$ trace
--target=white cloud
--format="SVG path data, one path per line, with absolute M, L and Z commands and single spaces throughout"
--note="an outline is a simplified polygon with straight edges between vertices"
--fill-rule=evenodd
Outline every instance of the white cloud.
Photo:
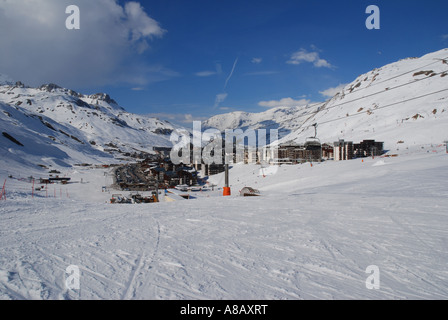
M 257 104 L 260 106 L 268 108 L 283 107 L 290 107 L 303 106 L 308 104 L 312 101 L 305 99 L 296 100 L 292 98 L 284 98 L 280 100 L 262 101 L 261 101 Z
M 125 4 L 124 9 L 125 14 L 126 18 L 126 24 L 132 36 L 132 41 L 137 41 L 146 38 L 161 37 L 166 31 L 160 27 L 159 23 L 155 20 L 148 16 L 141 4 L 137 2 L 132 1 Z
M 331 64 L 326 61 L 327 60 L 321 59 L 317 59 L 314 63 L 315 66 L 318 67 L 323 67 L 330 68 L 332 67 Z
M 203 71 L 195 73 L 196 76 L 201 77 L 208 77 L 214 75 L 218 74 L 217 73 L 216 71 Z
M 221 103 L 225 101 L 228 96 L 228 94 L 226 93 L 221 93 L 216 96 L 214 108 L 217 108 Z
M 194 120 L 193 116 L 190 114 L 185 114 L 184 116 L 184 120 L 183 118 L 182 122 L 187 122 L 185 123 L 191 122 L 195 121 Z
M 312 45 L 311 43 L 310 48 L 315 51 L 321 52 L 321 51 L 318 47 L 313 44 Z
M 325 97 L 330 98 L 332 97 L 343 90 L 344 87 L 348 85 L 346 84 L 341 84 L 335 87 L 329 88 L 325 90 L 318 92 Z
M 262 58 L 254 58 L 250 61 L 255 64 L 259 64 L 264 60 Z
M 207 70 L 195 73 L 196 76 L 203 77 L 207 77 L 215 75 L 218 75 L 222 73 L 222 67 L 220 63 L 218 62 L 216 62 L 215 65 L 215 71 Z
M 47 82 L 55 82 L 63 86 L 76 87 L 101 86 L 121 82 L 140 86 L 142 82 L 146 84 L 159 79 L 165 79 L 170 72 L 162 68 L 149 65 L 140 55 L 150 49 L 150 42 L 162 37 L 167 32 L 145 10 L 138 2 L 132 1 L 126 3 L 122 6 L 117 0 L 26 0 L 1 0 L 0 5 L 0 38 L 2 42 L 0 53 L 0 71 L 9 75 L 30 85 L 37 85 Z M 65 26 L 65 22 L 69 15 L 65 13 L 65 8 L 75 2 L 80 10 L 80 30 L 68 30 Z M 148 74 L 148 70 L 154 71 Z
M 309 63 L 313 63 L 314 66 L 319 68 L 321 67 L 332 68 L 333 66 L 326 60 L 320 58 L 319 52 L 316 51 L 310 52 L 303 48 L 298 51 L 292 54 L 290 58 L 291 59 L 286 62 L 289 64 L 297 65 L 305 62 Z
M 441 36 L 442 40 L 448 40 L 448 34 L 445 34 Z

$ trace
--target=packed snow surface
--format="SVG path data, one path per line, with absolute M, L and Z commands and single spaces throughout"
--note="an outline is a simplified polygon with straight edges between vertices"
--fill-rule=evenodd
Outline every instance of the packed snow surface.
M 73 177 L 69 185 L 51 185 L 45 190 L 32 192 L 32 185 L 23 171 L 13 172 L 15 168 L 0 168 L 1 183 L 6 179 L 6 200 L 0 201 L 0 299 L 257 299 L 268 300 L 289 299 L 448 299 L 448 157 L 443 144 L 410 147 L 388 152 L 399 156 L 263 168 L 256 165 L 235 164 L 230 171 L 232 196 L 222 198 L 223 174 L 210 177 L 210 184 L 216 184 L 214 191 L 192 192 L 196 199 L 167 203 L 148 204 L 113 205 L 107 202 L 113 193 L 122 193 L 109 189 L 103 192 L 102 187 L 112 183 L 107 169 L 70 168 L 61 174 Z M 79 289 L 67 288 L 67 268 L 73 265 L 80 269 Z M 370 266 L 378 267 L 378 289 L 368 289 L 366 285 L 372 275 L 365 270 Z M 238 193 L 246 185 L 260 190 L 261 197 L 240 197 Z

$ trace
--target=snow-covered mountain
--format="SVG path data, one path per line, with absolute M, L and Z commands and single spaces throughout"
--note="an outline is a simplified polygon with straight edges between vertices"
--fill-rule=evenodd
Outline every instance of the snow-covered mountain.
M 339 139 L 343 139 L 357 142 L 366 139 L 372 139 L 385 142 L 385 147 L 391 149 L 399 144 L 403 146 L 427 143 L 440 143 L 448 139 L 448 59 L 448 48 L 417 58 L 407 58 L 361 75 L 326 102 L 309 106 L 289 108 L 274 108 L 261 113 L 234 112 L 213 117 L 203 123 L 203 127 L 214 127 L 220 129 L 279 129 L 281 140 L 301 143 L 315 134 L 313 125 L 317 123 L 318 138 L 323 142 L 331 143 Z
M 7 76 L 0 76 L 0 137 L 1 141 L 0 146 L 2 157 L 6 161 L 10 158 L 28 165 L 69 165 L 77 163 L 106 162 L 111 162 L 115 159 L 144 152 L 153 153 L 153 146 L 168 146 L 172 145 L 169 139 L 171 132 L 176 128 L 169 122 L 127 112 L 106 94 L 84 95 L 68 89 L 62 88 L 53 84 L 49 84 L 36 88 L 27 87 L 20 82 L 12 82 Z
M 304 142 L 307 137 L 314 136 L 314 124 L 317 124 L 318 138 L 323 142 L 331 143 L 339 139 L 350 140 L 356 142 L 366 139 L 373 139 L 384 142 L 387 149 L 401 148 L 416 144 L 434 143 L 439 144 L 448 138 L 448 48 L 417 58 L 407 58 L 361 75 L 326 102 L 306 106 L 273 108 L 261 113 L 236 112 L 214 116 L 203 123 L 203 128 L 232 129 L 278 129 L 282 141 Z M 67 166 L 77 163 L 110 162 L 131 154 L 145 152 L 151 153 L 154 146 L 173 146 L 169 136 L 176 127 L 168 122 L 127 112 L 106 94 L 85 95 L 50 83 L 37 88 L 31 88 L 0 74 L 0 153 L 3 161 L 18 161 L 25 165 L 60 165 Z
M 223 131 L 227 129 L 240 129 L 244 130 L 251 129 L 255 130 L 260 129 L 279 129 L 279 136 L 284 136 L 300 128 L 303 122 L 302 116 L 305 117 L 309 114 L 314 112 L 320 104 L 315 104 L 311 105 L 294 107 L 279 107 L 270 109 L 260 113 L 251 113 L 238 111 L 214 116 L 203 122 L 202 126 L 206 129 L 211 128 L 215 128 Z

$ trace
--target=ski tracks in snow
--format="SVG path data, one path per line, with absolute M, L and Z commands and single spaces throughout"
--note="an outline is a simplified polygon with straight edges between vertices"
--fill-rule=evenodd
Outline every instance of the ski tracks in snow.
M 126 289 L 122 297 L 122 300 L 129 300 L 135 298 L 137 295 L 137 290 L 145 284 L 149 284 L 151 277 L 151 270 L 159 249 L 160 241 L 160 237 L 161 231 L 159 222 L 157 222 L 157 232 L 156 230 L 157 237 L 154 248 L 153 248 L 151 253 L 148 248 L 149 243 L 142 243 L 142 249 L 139 257 L 128 282 L 126 285 Z

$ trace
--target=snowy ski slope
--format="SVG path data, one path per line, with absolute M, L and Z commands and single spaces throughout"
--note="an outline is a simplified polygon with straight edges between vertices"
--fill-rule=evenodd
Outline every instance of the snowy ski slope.
M 448 169 L 448 156 L 443 145 L 426 145 L 396 152 L 399 156 L 370 159 L 265 168 L 254 165 L 235 165 L 231 170 L 232 197 L 221 197 L 221 190 L 196 193 L 196 200 L 142 205 L 113 205 L 106 203 L 111 194 L 101 192 L 101 185 L 108 183 L 104 170 L 71 169 L 65 172 L 73 177 L 73 183 L 66 186 L 50 186 L 47 196 L 44 191 L 32 198 L 30 182 L 7 179 L 7 200 L 0 203 L 0 299 L 267 299 L 448 299 L 448 210 Z M 72 265 L 80 268 L 80 290 L 68 290 L 65 284 L 67 267 Z M 366 289 L 366 268 L 373 265 L 379 268 L 380 289 Z M 263 196 L 254 198 L 239 197 L 238 192 L 244 185 L 259 188 Z M 222 188 L 223 177 L 219 174 L 211 180 Z

